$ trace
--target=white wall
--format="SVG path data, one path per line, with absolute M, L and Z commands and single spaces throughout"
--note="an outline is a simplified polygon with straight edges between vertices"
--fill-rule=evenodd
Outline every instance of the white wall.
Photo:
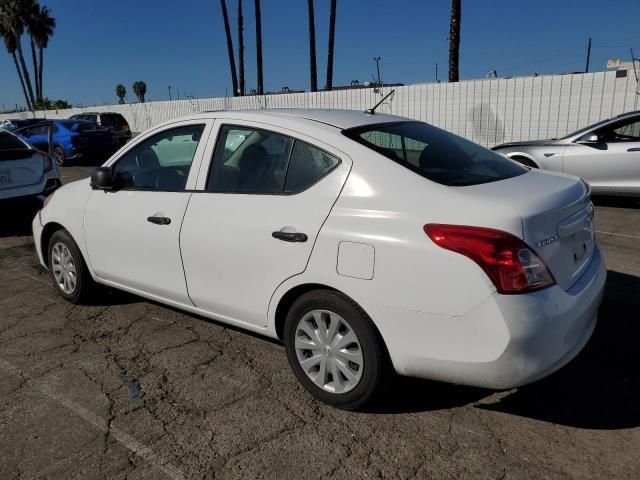
M 558 75 L 463 81 L 456 83 L 432 83 L 398 87 L 393 98 L 381 106 L 378 110 L 428 122 L 487 146 L 510 141 L 558 137 L 594 122 L 620 113 L 638 109 L 637 83 L 633 71 L 628 71 L 627 77 L 617 79 L 615 71 L 584 74 Z M 259 108 L 337 108 L 363 110 L 374 105 L 391 89 L 386 87 L 377 93 L 368 89 L 258 96 L 167 101 L 70 109 L 58 111 L 35 112 L 37 116 L 52 118 L 64 118 L 83 111 L 113 111 L 122 113 L 134 131 L 139 132 L 163 121 L 195 112 L 224 109 L 233 110 Z M 31 116 L 31 113 L 0 115 L 0 119 Z

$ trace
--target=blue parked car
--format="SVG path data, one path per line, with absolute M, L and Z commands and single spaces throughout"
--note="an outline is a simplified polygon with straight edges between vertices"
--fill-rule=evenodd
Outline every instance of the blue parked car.
M 97 160 L 104 160 L 118 149 L 118 144 L 111 130 L 107 128 L 101 128 L 94 123 L 77 120 L 47 120 L 36 125 L 17 129 L 13 133 L 34 147 L 42 151 L 51 152 L 55 162 L 59 166 L 63 166 L 67 161 L 84 157 L 93 157 Z M 51 150 L 49 144 L 49 133 L 51 129 Z

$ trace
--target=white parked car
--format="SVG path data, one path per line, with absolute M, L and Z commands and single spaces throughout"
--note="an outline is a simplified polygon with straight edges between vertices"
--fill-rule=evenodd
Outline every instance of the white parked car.
M 36 200 L 41 202 L 56 189 L 60 186 L 60 173 L 49 155 L 35 149 L 13 134 L 4 130 L 0 130 L 0 200 L 18 200 L 23 201 Z
M 81 302 L 98 282 L 283 341 L 293 371 L 305 388 L 323 401 L 344 408 L 358 408 L 374 396 L 392 373 L 500 389 L 525 384 L 552 373 L 578 354 L 593 333 L 607 273 L 593 233 L 593 208 L 586 183 L 571 176 L 530 170 L 491 151 L 428 124 L 388 115 L 335 110 L 258 110 L 203 113 L 159 125 L 138 136 L 93 173 L 92 178 L 65 185 L 52 196 L 33 222 L 36 249 L 43 265 L 50 270 L 58 292 L 70 302 Z

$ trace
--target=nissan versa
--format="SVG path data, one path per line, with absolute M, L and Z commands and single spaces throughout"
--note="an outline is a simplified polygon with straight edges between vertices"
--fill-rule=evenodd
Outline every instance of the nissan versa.
M 291 367 L 302 385 L 320 400 L 345 409 L 357 408 L 372 399 L 392 373 L 499 389 L 530 383 L 557 370 L 578 354 L 593 333 L 607 273 L 595 239 L 589 188 L 582 180 L 563 174 L 531 170 L 496 153 L 427 124 L 390 115 L 336 110 L 264 110 L 202 113 L 154 127 L 131 141 L 88 178 L 64 186 L 51 195 L 33 222 L 36 249 L 42 265 L 49 269 L 58 293 L 70 302 L 83 302 L 101 283 L 283 341 Z

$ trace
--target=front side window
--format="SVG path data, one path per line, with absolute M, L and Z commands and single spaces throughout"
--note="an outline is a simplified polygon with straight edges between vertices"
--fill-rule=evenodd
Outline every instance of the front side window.
M 612 127 L 603 129 L 602 131 L 598 132 L 599 137 L 608 142 L 636 142 L 640 141 L 640 119 L 636 118 L 635 119 L 631 119 L 621 123 L 615 123 Z
M 422 122 L 397 122 L 387 124 L 371 125 L 349 129 L 342 132 L 348 137 L 383 155 L 434 182 L 449 186 L 467 186 L 502 180 L 524 174 L 528 170 L 492 151 L 455 135 Z
M 283 192 L 288 160 L 293 140 L 287 136 L 264 130 L 247 127 L 233 126 L 223 126 L 220 130 L 207 183 L 207 190 L 211 192 L 262 193 L 270 194 Z
M 184 191 L 191 166 L 196 150 L 205 127 L 204 125 L 191 125 L 163 131 L 141 142 L 121 157 L 114 166 L 115 183 L 122 188 L 127 188 L 166 191 Z

